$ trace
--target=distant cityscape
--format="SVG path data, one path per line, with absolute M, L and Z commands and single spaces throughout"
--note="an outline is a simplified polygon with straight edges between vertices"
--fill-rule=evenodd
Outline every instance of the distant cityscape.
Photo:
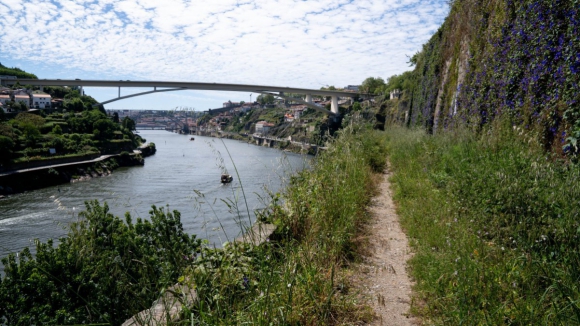
M 227 124 L 234 119 L 238 119 L 246 113 L 253 109 L 272 108 L 276 107 L 285 109 L 284 122 L 290 122 L 299 121 L 302 114 L 308 107 L 302 104 L 290 104 L 282 100 L 275 100 L 273 103 L 264 105 L 257 102 L 250 103 L 244 102 L 224 102 L 222 107 L 205 111 L 196 111 L 192 108 L 183 107 L 172 110 L 107 110 L 107 113 L 111 115 L 116 113 L 120 118 L 129 117 L 135 121 L 137 129 L 169 130 L 174 131 L 185 131 L 192 134 L 217 132 L 222 131 Z M 275 125 L 265 121 L 256 122 L 255 133 L 266 133 Z M 329 101 L 319 99 L 313 101 L 316 106 L 324 107 L 328 105 Z M 344 104 L 349 102 L 350 98 L 340 99 L 339 104 Z M 202 122 L 198 121 L 203 117 L 208 115 L 211 117 Z

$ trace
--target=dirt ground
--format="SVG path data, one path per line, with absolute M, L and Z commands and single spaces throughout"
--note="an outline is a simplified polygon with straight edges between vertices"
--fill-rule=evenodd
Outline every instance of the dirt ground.
M 390 172 L 386 171 L 379 185 L 378 193 L 373 199 L 370 211 L 372 215 L 372 219 L 369 230 L 369 246 L 368 255 L 365 259 L 365 263 L 360 266 L 361 270 L 362 294 L 373 309 L 377 317 L 371 325 L 417 325 L 421 323 L 409 314 L 411 299 L 411 292 L 412 282 L 406 272 L 406 263 L 412 256 L 406 235 L 400 227 L 399 219 L 395 211 L 395 206 L 392 200 L 389 180 Z

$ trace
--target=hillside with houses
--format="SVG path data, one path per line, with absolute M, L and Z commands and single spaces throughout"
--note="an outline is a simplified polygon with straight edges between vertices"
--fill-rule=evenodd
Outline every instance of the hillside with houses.
M 136 121 L 136 129 L 151 129 L 166 130 L 186 134 L 243 139 L 252 141 L 254 136 L 284 139 L 290 141 L 317 144 L 323 144 L 326 138 L 333 133 L 340 125 L 340 119 L 329 119 L 329 116 L 300 103 L 276 98 L 272 95 L 260 95 L 254 102 L 234 101 L 229 100 L 223 103 L 221 107 L 204 111 L 196 111 L 192 108 L 183 107 L 172 110 L 108 110 L 108 115 L 115 114 L 122 118 L 128 117 Z M 369 116 L 375 115 L 371 112 L 372 100 L 362 101 L 353 101 L 349 98 L 341 98 L 339 104 L 341 115 L 347 117 L 352 113 L 359 111 L 364 112 Z M 322 97 L 313 98 L 313 103 L 321 108 L 330 108 L 330 100 Z M 344 90 L 357 91 L 357 86 L 348 85 Z

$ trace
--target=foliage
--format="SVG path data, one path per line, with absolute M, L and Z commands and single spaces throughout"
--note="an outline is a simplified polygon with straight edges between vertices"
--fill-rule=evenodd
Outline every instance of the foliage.
M 579 210 L 576 199 L 580 196 L 580 168 L 547 159 L 540 141 L 518 129 L 513 129 L 509 119 L 497 121 L 485 128 L 480 137 L 464 130 L 429 137 L 422 131 L 405 129 L 394 126 L 387 128 L 390 157 L 394 172 L 392 180 L 396 199 L 403 224 L 413 242 L 415 254 L 411 262 L 412 272 L 417 282 L 418 297 L 413 308 L 433 324 L 518 324 L 535 325 L 580 323 L 578 304 L 580 297 L 578 285 L 580 266 Z
M 86 211 L 81 213 L 81 219 L 70 226 L 68 237 L 60 239 L 60 244 L 55 248 L 52 241 L 45 243 L 36 242 L 36 257 L 32 256 L 28 248 L 21 252 L 18 259 L 13 255 L 3 259 L 6 274 L 0 283 L 0 322 L 11 325 L 107 323 L 117 325 L 140 310 L 150 306 L 151 302 L 157 298 L 160 289 L 175 282 L 187 263 L 187 259 L 200 250 L 200 241 L 184 233 L 178 211 L 171 212 L 152 206 L 149 220 L 138 219 L 134 224 L 129 214 L 125 214 L 125 221 L 110 214 L 106 203 L 101 206 L 97 201 L 86 202 Z
M 411 91 L 413 87 L 413 80 L 412 82 L 413 75 L 412 71 L 408 71 L 398 75 L 394 75 L 388 78 L 386 83 L 383 89 L 383 94 L 388 94 L 392 91 L 396 90 L 405 91 Z
M 12 151 L 14 147 L 14 142 L 11 138 L 1 135 L 0 136 L 0 153 L 2 153 L 0 160 L 0 162 L 6 163 L 4 162 L 8 162 L 12 155 Z
M 54 126 L 52 130 L 52 133 L 56 135 L 62 135 L 62 127 L 58 124 Z
M 385 144 L 378 132 L 365 128 L 347 127 L 329 146 L 329 150 L 317 156 L 311 169 L 303 170 L 292 178 L 289 186 L 283 194 L 271 194 L 272 202 L 260 214 L 262 220 L 273 221 L 278 227 L 274 237 L 278 242 L 267 242 L 259 246 L 236 243 L 229 243 L 222 249 L 206 249 L 183 279 L 192 281 L 198 291 L 199 301 L 183 314 L 189 318 L 189 313 L 193 312 L 194 322 L 204 325 L 257 324 L 308 325 L 343 324 L 372 320 L 370 314 L 356 302 L 356 295 L 348 290 L 348 277 L 343 268 L 356 259 L 359 246 L 357 233 L 366 219 L 365 208 L 369 201 L 373 190 L 372 171 L 383 171 L 385 164 Z
M 426 127 L 429 132 L 461 125 L 467 125 L 478 130 L 501 114 L 510 119 L 512 124 L 528 130 L 538 130 L 537 136 L 545 148 L 560 155 L 579 154 L 578 139 L 580 132 L 580 98 L 577 90 L 580 79 L 580 17 L 577 0 L 482 1 L 478 0 L 453 1 L 450 13 L 443 25 L 410 61 L 416 66 L 411 76 L 407 79 L 410 90 L 407 112 L 411 124 Z
M 273 104 L 275 100 L 274 96 L 271 94 L 261 94 L 257 97 L 256 101 L 262 105 L 271 104 Z
M 37 79 L 37 76 L 33 74 L 29 73 L 28 73 L 17 67 L 9 68 L 5 66 L 0 63 L 0 75 L 4 75 L 15 76 L 19 78 L 33 79 Z
M 30 124 L 36 128 L 38 129 L 42 127 L 45 123 L 45 119 L 39 115 L 27 113 L 19 113 L 15 118 L 15 120 L 19 125 Z
M 111 120 L 107 118 L 103 118 L 98 120 L 93 123 L 93 133 L 97 139 L 108 139 L 112 138 L 115 130 L 119 128 L 120 127 Z
M 68 93 L 72 92 L 72 89 L 67 87 L 57 86 L 47 86 L 43 88 L 44 92 L 50 95 L 54 98 L 65 98 Z
M 63 104 L 63 107 L 69 112 L 81 112 L 85 110 L 85 103 L 79 98 L 81 97 L 75 97 L 70 99 L 66 99 Z
M 385 84 L 384 80 L 380 77 L 374 78 L 376 77 L 367 77 L 362 83 L 360 88 L 361 92 L 369 94 L 377 94 L 382 93 Z

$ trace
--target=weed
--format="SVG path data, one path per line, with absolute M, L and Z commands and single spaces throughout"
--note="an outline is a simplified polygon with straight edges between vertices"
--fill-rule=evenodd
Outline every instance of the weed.
M 436 136 L 428 136 L 422 131 L 392 127 L 387 130 L 390 158 L 394 171 L 392 181 L 403 225 L 407 230 L 417 253 L 411 261 L 413 275 L 417 280 L 418 302 L 425 301 L 426 305 L 415 305 L 415 311 L 438 324 L 579 324 L 580 320 L 578 311 L 580 268 L 578 221 L 580 213 L 577 202 L 580 192 L 578 167 L 553 160 L 544 152 L 540 143 L 529 142 L 531 138 L 499 121 L 485 128 L 479 136 L 461 130 Z

